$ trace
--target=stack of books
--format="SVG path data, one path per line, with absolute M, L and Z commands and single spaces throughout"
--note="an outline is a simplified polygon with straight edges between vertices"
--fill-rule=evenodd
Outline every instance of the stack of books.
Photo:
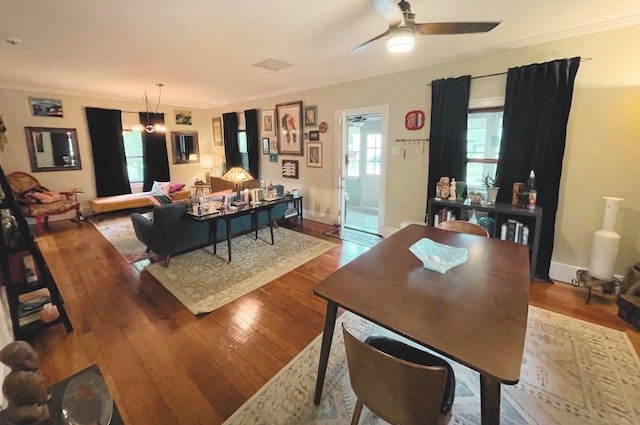
M 528 245 L 529 235 L 529 227 L 514 219 L 509 219 L 501 225 L 501 233 L 500 240 L 506 240 L 524 244 L 524 245 Z
M 18 313 L 19 325 L 22 326 L 41 320 L 41 314 L 43 307 L 51 301 L 49 291 L 46 287 L 38 290 L 23 294 L 18 297 L 20 304 L 19 303 Z

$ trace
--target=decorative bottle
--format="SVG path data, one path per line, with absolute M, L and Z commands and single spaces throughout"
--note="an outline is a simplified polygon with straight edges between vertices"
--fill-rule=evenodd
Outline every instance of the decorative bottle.
M 620 235 L 614 231 L 619 204 L 625 199 L 612 197 L 602 197 L 605 201 L 605 208 L 602 229 L 595 232 L 593 238 L 592 249 L 589 267 L 589 274 L 594 278 L 605 281 L 611 281 L 613 278 L 613 273 L 617 256 L 620 239 Z

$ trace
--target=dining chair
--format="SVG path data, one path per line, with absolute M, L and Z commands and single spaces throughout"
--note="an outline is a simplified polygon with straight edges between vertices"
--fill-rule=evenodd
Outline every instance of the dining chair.
M 455 232 L 462 233 L 471 234 L 480 236 L 489 237 L 488 232 L 482 227 L 473 223 L 467 221 L 459 220 L 449 220 L 441 222 L 437 225 L 438 228 Z
M 351 424 L 356 425 L 360 418 L 362 407 L 365 406 L 380 418 L 392 424 L 415 425 L 433 424 L 442 425 L 448 424 L 451 418 L 455 389 L 455 378 L 453 370 L 449 364 L 441 358 L 388 337 L 376 335 L 369 336 L 364 342 L 354 336 L 342 325 L 351 385 L 357 398 Z

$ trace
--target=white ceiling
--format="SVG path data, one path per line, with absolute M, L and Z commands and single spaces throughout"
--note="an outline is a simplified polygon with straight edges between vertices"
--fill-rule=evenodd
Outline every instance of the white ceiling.
M 22 40 L 20 45 L 0 44 L 0 87 L 139 101 L 146 89 L 151 100 L 157 99 L 157 83 L 163 83 L 162 104 L 206 108 L 386 74 L 581 34 L 640 23 L 640 0 L 411 0 L 417 22 L 459 21 L 502 21 L 497 28 L 487 34 L 418 36 L 415 50 L 407 54 L 393 55 L 386 52 L 384 40 L 378 41 L 358 54 L 350 55 L 350 49 L 387 30 L 388 23 L 368 0 L 225 0 L 110 0 L 106 1 L 82 0 L 0 0 L 0 38 L 16 37 Z M 292 67 L 276 72 L 252 66 L 269 58 L 291 63 Z

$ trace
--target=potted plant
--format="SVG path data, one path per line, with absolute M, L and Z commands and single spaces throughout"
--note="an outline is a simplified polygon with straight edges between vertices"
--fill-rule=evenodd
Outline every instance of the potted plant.
M 487 204 L 494 205 L 496 201 L 497 195 L 499 190 L 499 186 L 497 186 L 497 182 L 495 178 L 490 174 L 484 174 L 481 181 L 487 192 Z

